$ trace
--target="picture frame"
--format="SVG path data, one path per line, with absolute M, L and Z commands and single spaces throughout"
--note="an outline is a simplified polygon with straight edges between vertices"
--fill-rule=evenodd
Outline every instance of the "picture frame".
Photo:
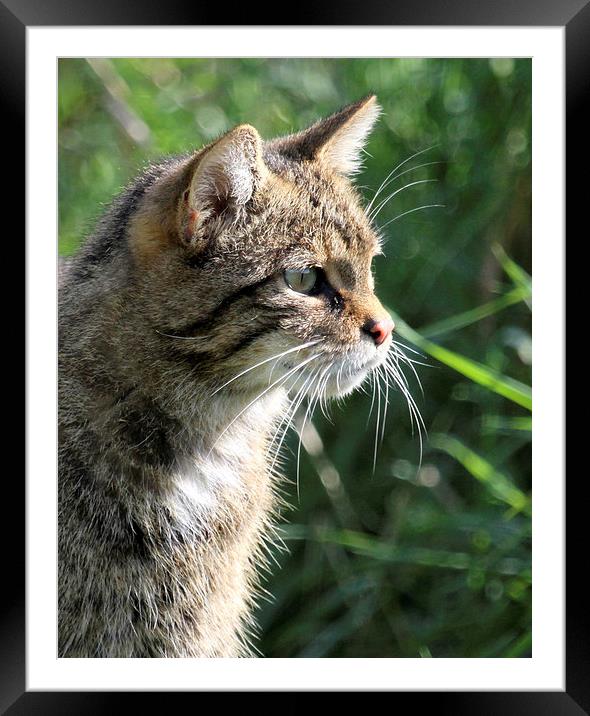
M 590 4 L 570 1 L 547 8 L 502 3 L 493 7 L 465 7 L 455 2 L 443 7 L 431 2 L 413 6 L 408 3 L 385 9 L 372 2 L 362 9 L 346 5 L 337 13 L 339 25 L 514 25 L 537 26 L 556 25 L 565 27 L 566 49 L 567 166 L 569 195 L 566 203 L 569 225 L 573 226 L 584 205 L 581 195 L 582 186 L 573 180 L 579 149 L 583 144 L 584 100 L 587 96 L 590 61 L 587 39 L 590 35 Z M 566 555 L 566 691 L 560 692 L 396 692 L 394 705 L 400 708 L 400 699 L 419 698 L 424 706 L 427 701 L 444 713 L 552 713 L 575 714 L 589 712 L 590 694 L 585 674 L 589 661 L 587 610 L 583 604 L 584 591 L 579 570 L 575 569 L 575 545 L 584 543 L 582 481 L 570 482 L 567 491 L 567 542 L 570 547 Z M 64 2 L 46 2 L 40 7 L 31 2 L 0 2 L 2 41 L 0 45 L 5 67 L 3 109 L 6 136 L 21 134 L 26 98 L 26 29 L 31 26 L 82 25 L 192 25 L 197 18 L 181 3 L 170 3 L 165 12 L 155 3 L 147 2 L 140 7 L 117 7 L 113 3 L 68 5 Z M 8 553 L 11 591 L 5 595 L 8 604 L 3 605 L 0 644 L 0 707 L 8 713 L 102 713 L 128 701 L 126 695 L 113 693 L 33 692 L 26 689 L 24 550 Z M 302 24 L 329 25 L 336 14 L 333 8 L 318 5 L 307 15 L 302 14 Z M 18 206 L 21 183 L 15 180 L 8 189 L 10 206 Z M 23 492 L 20 484 L 13 484 L 9 505 L 22 504 Z M 23 534 L 18 509 L 10 509 L 14 524 L 12 534 Z M 207 25 L 216 23 L 218 12 L 209 10 L 203 12 Z M 163 695 L 149 694 L 150 701 L 155 705 Z M 235 19 L 252 20 L 239 11 Z M 16 155 L 14 167 L 22 166 Z

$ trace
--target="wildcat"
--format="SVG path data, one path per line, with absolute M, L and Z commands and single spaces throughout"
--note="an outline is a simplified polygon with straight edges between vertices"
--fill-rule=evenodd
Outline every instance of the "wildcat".
M 373 95 L 296 134 L 263 143 L 255 128 L 242 124 L 195 153 L 147 168 L 113 203 L 64 273 L 59 295 L 59 657 L 213 657 L 250 655 L 251 614 L 259 567 L 280 506 L 278 473 L 271 453 L 284 413 L 294 407 L 288 396 L 340 396 L 349 392 L 386 359 L 394 324 L 374 294 L 371 262 L 380 245 L 348 175 L 357 171 L 363 144 L 380 111 Z

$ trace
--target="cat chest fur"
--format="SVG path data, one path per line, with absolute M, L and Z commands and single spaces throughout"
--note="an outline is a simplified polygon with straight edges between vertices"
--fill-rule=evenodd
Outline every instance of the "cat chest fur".
M 99 467 L 84 486 L 70 468 L 62 468 L 60 567 L 64 575 L 60 582 L 60 654 L 66 656 L 133 657 L 139 656 L 206 657 L 250 655 L 251 618 L 258 566 L 264 561 L 264 539 L 270 537 L 277 508 L 273 479 L 266 467 L 266 440 L 281 399 L 273 396 L 262 405 L 246 412 L 217 443 L 180 457 L 170 471 L 154 471 L 146 467 L 143 476 L 128 464 L 119 465 L 120 472 L 114 475 L 112 462 Z M 82 581 L 69 579 L 68 572 L 73 572 L 72 557 L 88 578 Z M 84 614 L 82 621 L 69 613 L 69 607 Z M 92 555 L 91 563 L 85 566 L 86 555 Z M 236 416 L 226 415 L 220 420 L 229 421 Z M 159 481 L 158 490 L 147 487 Z M 69 507 L 75 500 L 77 507 L 75 512 Z
M 175 633 L 185 635 L 176 638 L 174 648 L 180 656 L 243 656 L 251 653 L 248 643 L 253 627 L 250 617 L 258 577 L 257 568 L 264 560 L 264 540 L 270 538 L 278 505 L 272 477 L 267 468 L 265 455 L 267 434 L 274 423 L 275 410 L 280 400 L 269 400 L 252 410 L 212 447 L 202 453 L 181 460 L 163 500 L 173 538 L 173 549 L 155 550 L 154 562 L 165 566 L 156 593 L 164 585 L 177 584 L 178 588 L 167 610 L 158 609 L 159 618 L 169 622 Z

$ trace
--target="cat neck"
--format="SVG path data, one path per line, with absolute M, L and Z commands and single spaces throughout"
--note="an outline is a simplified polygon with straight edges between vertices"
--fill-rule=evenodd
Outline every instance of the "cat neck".
M 272 439 L 278 430 L 280 419 L 284 413 L 287 396 L 281 388 L 270 391 L 259 398 L 244 397 L 240 400 L 226 398 L 204 403 L 202 410 L 198 410 L 188 434 L 193 433 L 192 448 L 184 449 L 171 472 L 171 483 L 176 497 L 180 494 L 193 502 L 195 507 L 204 508 L 214 507 L 229 492 L 239 492 L 249 487 L 252 480 L 258 481 L 262 477 L 268 480 L 272 478 L 270 466 L 273 462 Z

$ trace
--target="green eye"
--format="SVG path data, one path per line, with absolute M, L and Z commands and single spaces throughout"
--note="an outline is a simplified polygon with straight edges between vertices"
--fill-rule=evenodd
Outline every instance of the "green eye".
M 318 269 L 311 267 L 295 270 L 287 269 L 284 273 L 284 277 L 287 284 L 292 290 L 302 293 L 310 294 L 315 289 L 318 282 L 318 278 L 319 274 Z

